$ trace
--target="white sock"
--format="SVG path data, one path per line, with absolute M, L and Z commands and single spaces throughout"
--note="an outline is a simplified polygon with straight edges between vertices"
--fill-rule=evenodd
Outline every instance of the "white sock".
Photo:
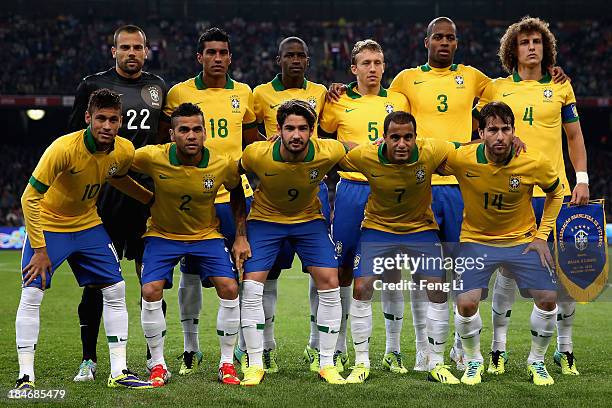
M 561 352 L 573 352 L 572 331 L 576 308 L 576 302 L 574 301 L 565 302 L 558 302 L 558 312 L 556 324 L 557 330 L 557 349 Z
M 181 323 L 183 328 L 184 342 L 184 352 L 200 351 L 198 332 L 199 317 L 202 304 L 202 290 L 200 276 L 191 274 L 182 273 L 178 291 L 178 299 Z
M 463 348 L 461 340 L 455 328 L 453 335 L 453 346 L 456 350 L 457 352 L 462 353 Z M 453 320 L 455 319 L 455 315 L 458 313 L 454 299 L 451 299 L 450 304 L 451 305 L 451 309 L 453 312 Z
M 506 351 L 506 342 L 508 329 L 512 308 L 515 298 L 515 294 L 517 287 L 515 280 L 504 276 L 498 271 L 496 275 L 492 298 L 492 310 L 493 336 L 491 348 L 492 351 Z
M 219 308 L 217 318 L 217 332 L 220 342 L 221 355 L 219 367 L 224 363 L 233 363 L 233 351 L 240 326 L 240 302 L 238 296 L 236 299 L 230 300 L 219 298 Z
M 310 326 L 309 347 L 317 349 L 319 348 L 319 333 L 316 322 L 316 318 L 318 309 L 318 305 L 319 301 L 317 288 L 313 279 L 310 275 L 309 282 L 309 289 L 310 317 Z
M 110 365 L 111 375 L 115 377 L 122 374 L 123 370 L 127 370 L 127 358 L 126 354 L 127 350 L 128 332 L 128 314 L 126 306 L 125 293 L 125 281 L 122 281 L 102 289 L 103 301 L 103 315 L 104 326 L 109 345 Z
M 241 351 L 246 352 L 246 343 L 244 339 L 244 336 L 242 327 L 240 324 L 239 328 L 238 341 L 238 347 Z M 239 297 L 241 302 L 242 302 L 243 284 L 240 284 L 239 288 L 240 290 Z M 242 303 L 240 306 L 241 310 L 242 308 Z
M 274 326 L 275 314 L 277 299 L 277 280 L 268 280 L 264 283 L 263 300 L 263 304 L 265 319 L 265 326 L 263 334 L 263 346 L 265 350 L 276 349 L 276 342 L 274 336 Z
M 346 340 L 347 336 L 347 323 L 352 297 L 352 286 L 340 286 L 341 315 L 340 328 L 338 335 L 338 339 L 336 345 L 336 350 L 346 354 L 347 348 Z
M 554 334 L 555 320 L 558 310 L 557 306 L 553 311 L 545 311 L 540 309 L 534 304 L 530 319 L 532 339 L 531 344 L 531 350 L 528 359 L 528 364 L 538 361 L 543 362 L 548 347 Z
M 340 325 L 342 310 L 339 288 L 318 291 L 319 299 L 317 318 L 317 323 L 320 339 L 319 343 L 320 347 L 320 368 L 333 365 L 333 357 L 338 337 L 338 333 L 340 329 Z
M 428 344 L 426 324 L 429 301 L 426 290 L 413 290 L 411 293 L 411 308 L 415 335 L 416 349 L 421 350 L 426 352 L 428 349 Z
M 366 367 L 370 367 L 369 350 L 369 343 L 372 331 L 372 311 L 371 300 L 363 301 L 355 299 L 352 299 L 350 311 L 350 319 L 351 331 L 355 353 L 355 364 L 363 363 Z
M 241 325 L 246 345 L 246 350 L 249 356 L 249 365 L 263 367 L 262 355 L 263 353 L 263 331 L 265 324 L 265 317 L 263 307 L 263 296 L 264 284 L 253 280 L 243 280 L 242 308 L 241 313 Z
M 455 329 L 457 333 L 461 338 L 466 362 L 475 361 L 483 362 L 483 358 L 480 349 L 480 334 L 482 327 L 482 320 L 478 310 L 475 315 L 468 317 L 463 317 L 457 311 L 455 314 Z
M 156 365 L 161 364 L 166 367 L 164 356 L 164 344 L 166 332 L 166 321 L 162 309 L 162 300 L 151 302 L 142 299 L 141 320 L 143 330 L 145 338 L 151 354 L 151 359 L 147 361 L 147 365 L 150 369 Z
M 427 330 L 430 347 L 429 362 L 429 370 L 433 369 L 438 363 L 444 363 L 444 356 L 445 344 L 447 340 L 449 332 L 449 320 L 450 314 L 448 304 L 448 302 L 440 303 L 429 302 L 427 316 Z
M 15 320 L 17 350 L 19 365 L 19 379 L 28 374 L 30 381 L 35 381 L 34 368 L 34 358 L 36 345 L 38 340 L 40 324 L 40 307 L 44 293 L 44 291 L 35 287 L 27 287 L 22 289 L 20 301 Z
M 385 354 L 395 352 L 401 352 L 400 341 L 403 322 L 404 306 L 404 299 L 402 291 L 396 290 L 384 290 L 381 294 L 381 301 L 385 323 L 386 335 L 386 348 Z

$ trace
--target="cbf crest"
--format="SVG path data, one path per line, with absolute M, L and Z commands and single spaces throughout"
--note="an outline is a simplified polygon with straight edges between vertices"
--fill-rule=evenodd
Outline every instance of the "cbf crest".
M 509 178 L 509 183 L 508 181 L 509 187 L 509 192 L 514 192 L 518 191 L 521 185 L 521 177 L 518 175 L 511 175 Z
M 311 96 L 307 99 L 307 103 L 316 111 L 317 105 L 317 100 L 316 98 Z
M 119 167 L 117 163 L 113 163 L 109 168 L 107 173 L 107 177 L 110 178 L 116 175 L 118 171 Z
M 316 169 L 311 169 L 309 172 L 309 179 L 311 183 L 317 180 L 320 174 L 319 169 L 315 168 Z
M 588 302 L 594 300 L 603 290 L 606 286 L 608 277 L 607 239 L 605 231 L 605 217 L 603 200 L 595 200 L 584 206 L 570 206 L 564 203 L 557 218 L 555 231 L 556 237 L 556 257 L 557 273 L 567 293 L 575 300 L 581 302 Z
M 553 90 L 550 88 L 545 88 L 543 92 L 543 101 L 546 102 L 552 102 L 553 94 Z
M 394 112 L 394 108 L 393 104 L 392 104 L 388 102 L 386 103 L 385 104 L 385 111 L 389 114 L 393 112 Z
M 160 109 L 162 102 L 162 89 L 157 85 L 146 85 L 141 90 L 141 97 L 144 102 L 149 106 L 156 109 Z
M 230 102 L 233 114 L 234 113 L 240 113 L 240 109 L 241 105 L 240 97 L 237 95 L 234 95 L 230 96 Z
M 422 166 L 417 167 L 415 171 L 415 176 L 416 184 L 419 184 L 425 181 L 426 177 L 426 168 L 424 165 L 420 165 Z
M 215 186 L 215 177 L 212 175 L 208 174 L 203 177 L 203 186 L 204 192 L 212 192 Z
M 463 88 L 465 87 L 464 82 L 464 77 L 461 75 L 455 75 L 454 79 L 456 83 L 458 89 L 459 88 Z

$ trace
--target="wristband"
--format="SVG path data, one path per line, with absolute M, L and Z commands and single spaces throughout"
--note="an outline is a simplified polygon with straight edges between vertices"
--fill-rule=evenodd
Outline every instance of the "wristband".
M 589 180 L 588 173 L 585 171 L 578 171 L 580 172 L 576 172 L 576 184 L 589 184 Z

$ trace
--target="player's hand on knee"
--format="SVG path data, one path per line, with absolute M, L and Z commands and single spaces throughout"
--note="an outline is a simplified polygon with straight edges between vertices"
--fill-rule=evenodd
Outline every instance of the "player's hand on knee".
M 341 96 L 345 93 L 347 88 L 345 84 L 339 83 L 332 83 L 329 87 L 329 89 L 326 95 L 326 101 L 329 102 L 335 102 L 339 100 Z
M 235 240 L 234 244 L 232 248 L 232 254 L 234 258 L 236 266 L 241 273 L 243 270 L 243 265 L 245 261 L 251 257 L 251 250 L 249 242 L 245 236 L 237 236 Z
M 574 188 L 572 193 L 572 197 L 569 205 L 584 205 L 588 204 L 590 194 L 589 191 L 589 185 L 584 183 L 578 183 Z
M 44 291 L 46 287 L 47 272 L 51 270 L 52 265 L 47 253 L 46 246 L 42 248 L 35 248 L 35 252 L 27 266 L 23 270 L 24 278 L 23 276 L 24 286 L 28 286 L 33 281 L 40 275 L 41 277 L 41 287 Z
M 535 238 L 525 249 L 523 252 L 524 255 L 530 251 L 536 251 L 540 258 L 542 266 L 549 270 L 554 269 L 554 261 L 551 254 L 548 244 L 545 240 L 539 238 Z

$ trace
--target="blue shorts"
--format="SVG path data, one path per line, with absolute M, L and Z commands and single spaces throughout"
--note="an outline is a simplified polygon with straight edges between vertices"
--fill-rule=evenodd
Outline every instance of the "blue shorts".
M 332 236 L 335 243 L 336 254 L 338 257 L 338 262 L 340 266 L 352 267 L 358 247 L 365 207 L 370 193 L 370 188 L 369 183 L 341 178 L 337 185 L 336 191 L 334 213 L 332 224 Z
M 454 243 L 459 242 L 459 240 L 463 218 L 463 199 L 458 185 L 434 185 L 432 188 L 432 209 L 437 223 L 440 229 L 439 233 L 441 241 Z
M 320 181 L 319 186 L 319 190 L 318 197 L 321 204 L 321 211 L 324 216 L 326 221 L 329 226 L 330 224 L 330 220 L 331 208 L 330 204 L 329 199 L 328 187 L 324 181 Z
M 545 197 L 532 197 L 532 207 L 533 207 L 537 225 L 539 226 L 543 213 L 545 200 Z M 548 242 L 554 242 L 554 232 L 549 233 Z M 571 201 L 571 196 L 565 196 L 563 202 L 565 203 Z
M 458 279 L 457 284 L 463 284 L 456 292 L 461 293 L 474 289 L 487 289 L 493 272 L 501 266 L 513 275 L 519 288 L 524 291 L 528 289 L 557 291 L 558 287 L 556 273 L 550 272 L 542 265 L 539 256 L 535 251 L 531 251 L 526 254 L 522 254 L 528 243 L 521 244 L 510 247 L 500 247 L 475 243 L 461 243 L 455 261 L 455 270 Z M 465 263 L 464 268 L 459 266 L 459 258 L 463 258 L 460 262 Z M 468 266 L 466 259 L 473 259 L 472 265 Z M 485 292 L 482 299 L 487 298 Z
M 146 237 L 141 280 L 143 285 L 152 281 L 166 280 L 164 288 L 167 289 L 173 287 L 173 274 L 174 268 L 181 259 L 189 254 L 191 271 L 198 273 L 202 281 L 210 277 L 225 277 L 234 279 L 238 277 L 229 252 L 225 245 L 225 240 L 220 238 L 194 241 L 180 241 L 156 237 Z
M 430 230 L 405 234 L 396 234 L 368 228 L 364 228 L 361 232 L 361 236 L 354 262 L 353 277 L 357 278 L 384 274 L 387 270 L 391 272 L 403 268 L 405 258 L 420 262 L 421 267 L 417 267 L 414 274 L 420 277 L 435 277 L 440 278 L 445 276 L 443 265 L 441 246 L 436 230 Z M 386 269 L 385 260 L 390 259 L 396 260 L 398 255 L 401 263 L 397 269 L 395 265 Z M 418 259 L 430 259 L 431 261 L 425 262 Z M 413 261 L 408 261 L 410 265 L 414 265 Z
M 52 232 L 44 231 L 47 253 L 52 264 L 51 271 L 46 278 L 46 287 L 50 289 L 53 273 L 63 262 L 67 260 L 80 286 L 112 284 L 122 281 L 121 269 L 115 249 L 110 238 L 101 224 L 91 228 L 76 232 Z M 34 253 L 27 235 L 23 248 L 21 264 L 22 270 L 28 265 Z M 34 286 L 42 289 L 42 281 L 40 275 L 27 286 Z
M 286 224 L 254 220 L 248 222 L 247 230 L 252 253 L 252 257 L 245 262 L 244 267 L 245 273 L 261 271 L 268 271 L 272 268 L 284 241 L 288 241 L 296 251 L 304 267 L 312 266 L 316 267 L 337 268 L 337 260 L 334 254 L 334 247 L 325 222 L 319 219 L 307 222 L 292 224 Z

